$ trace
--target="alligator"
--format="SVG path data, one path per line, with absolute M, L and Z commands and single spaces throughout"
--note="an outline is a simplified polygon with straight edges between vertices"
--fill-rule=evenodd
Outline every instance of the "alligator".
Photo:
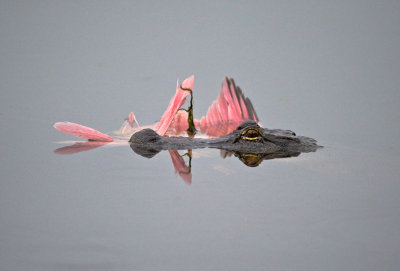
M 227 151 L 232 153 L 248 166 L 257 166 L 262 160 L 269 159 L 297 156 L 303 152 L 314 152 L 320 147 L 315 139 L 303 136 L 297 136 L 293 131 L 287 130 L 262 128 L 255 121 L 249 120 L 239 125 L 234 131 L 227 135 L 216 138 L 197 138 L 177 136 L 169 137 L 165 137 L 158 135 L 153 129 L 144 129 L 132 135 L 129 141 L 130 146 L 135 153 L 148 158 L 152 157 L 162 150 L 189 150 L 203 148 L 214 148 Z

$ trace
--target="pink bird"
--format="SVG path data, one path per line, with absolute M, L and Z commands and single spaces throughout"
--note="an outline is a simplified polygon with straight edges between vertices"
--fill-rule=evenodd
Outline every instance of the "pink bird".
M 245 98 L 240 88 L 236 86 L 234 80 L 226 78 L 223 81 L 221 90 L 218 97 L 212 104 L 208 110 L 207 114 L 198 120 L 194 120 L 195 127 L 200 132 L 209 136 L 216 137 L 225 135 L 231 132 L 241 123 L 246 120 L 253 120 L 258 122 L 258 117 L 249 98 Z M 115 132 L 116 136 L 123 139 L 129 138 L 134 133 L 144 128 L 151 128 L 156 131 L 159 135 L 179 135 L 185 132 L 188 127 L 188 112 L 180 110 L 190 92 L 182 89 L 194 89 L 194 75 L 183 81 L 181 86 L 178 81 L 176 91 L 159 122 L 153 125 L 140 126 L 132 111 L 119 130 Z M 81 138 L 85 138 L 91 141 L 110 142 L 115 140 L 115 139 L 92 128 L 71 122 L 58 122 L 53 125 L 58 130 Z

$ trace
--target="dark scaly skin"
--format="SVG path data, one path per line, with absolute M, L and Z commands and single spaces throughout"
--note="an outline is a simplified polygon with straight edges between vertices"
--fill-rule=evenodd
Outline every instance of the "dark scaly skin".
M 231 134 L 217 138 L 206 139 L 186 137 L 163 137 L 159 135 L 151 129 L 145 129 L 133 134 L 129 141 L 132 149 L 137 153 L 146 157 L 151 157 L 163 150 L 183 150 L 203 148 L 215 148 L 231 152 L 249 166 L 257 166 L 262 160 L 269 159 L 297 156 L 302 152 L 314 152 L 320 147 L 314 139 L 302 136 L 298 136 L 293 132 L 289 130 L 273 129 L 262 128 L 254 121 L 246 121 L 239 125 Z

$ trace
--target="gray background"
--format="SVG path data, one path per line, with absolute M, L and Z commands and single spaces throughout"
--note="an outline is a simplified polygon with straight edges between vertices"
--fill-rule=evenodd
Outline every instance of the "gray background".
M 395 1 L 343 1 L 327 3 L 318 1 L 268 2 L 163 2 L 55 1 L 0 1 L 0 8 L 0 162 L 0 270 L 398 270 L 400 266 L 399 134 L 400 74 L 400 4 Z M 233 77 L 252 101 L 264 127 L 292 129 L 298 133 L 316 138 L 325 149 L 295 158 L 266 161 L 256 168 L 247 168 L 236 158 L 221 159 L 217 150 L 198 151 L 193 162 L 193 183 L 190 187 L 175 176 L 168 152 L 159 153 L 152 161 L 133 154 L 129 147 L 105 147 L 71 156 L 54 155 L 53 150 L 61 146 L 55 142 L 74 139 L 51 128 L 54 122 L 66 120 L 77 122 L 107 132 L 117 129 L 130 111 L 134 111 L 141 124 L 150 124 L 161 116 L 175 90 L 176 78 L 181 80 L 195 73 L 195 116 L 200 117 L 216 97 L 224 76 Z

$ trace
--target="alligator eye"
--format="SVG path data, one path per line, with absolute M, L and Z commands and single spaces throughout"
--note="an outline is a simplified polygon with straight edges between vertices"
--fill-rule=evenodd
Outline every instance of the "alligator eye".
M 247 140 L 253 141 L 254 140 L 260 140 L 261 138 L 261 136 L 259 130 L 251 128 L 242 132 L 241 137 L 242 139 Z
M 258 131 L 253 129 L 248 129 L 250 130 L 246 131 L 246 137 L 251 138 L 255 138 L 259 136 L 259 135 Z

